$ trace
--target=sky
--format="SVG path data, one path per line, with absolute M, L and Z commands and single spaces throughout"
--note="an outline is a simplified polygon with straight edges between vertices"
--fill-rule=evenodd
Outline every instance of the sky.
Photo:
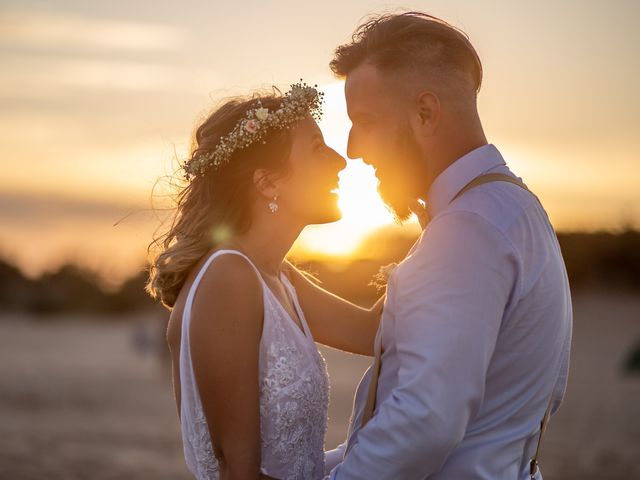
M 335 46 L 348 41 L 353 30 L 367 14 L 413 8 L 436 15 L 465 30 L 483 60 L 485 76 L 478 103 L 488 139 L 500 149 L 511 168 L 540 196 L 557 230 L 619 229 L 628 225 L 640 228 L 640 95 L 637 90 L 640 73 L 640 3 L 630 0 L 599 1 L 576 0 L 524 2 L 455 0 L 422 2 L 321 1 L 167 2 L 139 1 L 0 1 L 0 251 L 32 275 L 72 259 L 116 277 L 140 265 L 160 214 L 151 210 L 151 192 L 160 177 L 175 172 L 177 158 L 184 158 L 193 128 L 222 98 L 276 85 L 284 89 L 300 78 L 321 85 L 328 94 L 322 126 L 328 144 L 344 154 L 349 125 L 341 88 L 327 68 Z M 375 194 L 373 171 L 355 159 L 341 175 L 341 203 L 345 218 L 338 224 L 305 230 L 298 247 L 322 253 L 348 253 L 368 231 L 392 221 Z M 153 205 L 164 205 L 158 187 Z

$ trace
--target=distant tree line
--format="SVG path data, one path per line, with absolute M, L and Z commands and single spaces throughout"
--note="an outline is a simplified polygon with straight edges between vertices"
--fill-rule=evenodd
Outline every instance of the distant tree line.
M 97 275 L 72 264 L 65 265 L 53 273 L 47 273 L 36 279 L 26 278 L 19 269 L 9 263 L 0 260 L 0 311 L 9 311 L 48 315 L 67 313 L 86 313 L 119 314 L 156 308 L 152 299 L 145 294 L 144 289 L 146 273 L 142 272 L 128 280 L 115 292 L 109 291 L 101 287 L 101 283 Z
M 143 271 L 128 280 L 115 291 L 109 291 L 101 287 L 98 276 L 75 265 L 65 265 L 55 272 L 47 273 L 36 279 L 25 277 L 19 269 L 8 262 L 0 260 L 0 311 L 6 311 L 46 315 L 78 313 L 120 314 L 160 308 L 143 292 L 147 273 Z M 573 291 L 588 288 L 640 291 L 640 231 L 629 230 L 621 233 L 565 233 L 558 236 Z M 415 239 L 388 232 L 384 232 L 367 240 L 359 250 L 368 254 L 347 262 L 341 260 L 303 261 L 298 265 L 319 279 L 324 287 L 359 304 L 369 305 L 379 294 L 370 282 L 381 266 L 401 260 Z
M 595 287 L 611 289 L 628 289 L 640 292 L 640 231 L 632 230 L 627 230 L 621 233 L 600 232 L 594 233 L 573 233 L 559 234 L 558 237 L 567 269 L 571 286 L 575 289 L 587 287 Z

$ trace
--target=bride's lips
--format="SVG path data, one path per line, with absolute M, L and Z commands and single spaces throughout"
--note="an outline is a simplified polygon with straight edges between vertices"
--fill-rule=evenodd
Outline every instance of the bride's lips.
M 335 184 L 334 182 L 331 186 L 332 188 L 328 192 L 334 195 L 338 195 L 339 183 L 338 179 L 336 179 Z

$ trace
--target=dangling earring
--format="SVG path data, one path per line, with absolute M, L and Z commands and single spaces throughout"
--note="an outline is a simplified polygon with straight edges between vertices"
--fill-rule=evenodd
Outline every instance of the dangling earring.
M 274 196 L 272 201 L 268 205 L 271 212 L 271 213 L 275 213 L 277 212 L 279 207 L 277 203 L 276 203 L 278 196 Z

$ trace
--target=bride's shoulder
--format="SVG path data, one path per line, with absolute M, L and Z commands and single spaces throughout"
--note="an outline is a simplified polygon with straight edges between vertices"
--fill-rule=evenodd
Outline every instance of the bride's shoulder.
M 194 300 L 194 310 L 199 307 L 206 308 L 214 305 L 233 305 L 237 308 L 250 308 L 262 304 L 261 283 L 254 268 L 247 259 L 238 254 L 217 254 L 210 263 L 205 260 L 197 267 L 197 271 L 204 269 Z
M 190 340 L 194 362 L 200 353 L 210 360 L 214 350 L 221 355 L 230 348 L 241 353 L 245 347 L 251 350 L 260 342 L 264 313 L 264 304 L 261 284 L 253 267 L 246 259 L 238 255 L 218 255 L 213 261 L 204 263 L 201 268 L 205 268 L 200 282 L 197 286 L 190 314 Z

